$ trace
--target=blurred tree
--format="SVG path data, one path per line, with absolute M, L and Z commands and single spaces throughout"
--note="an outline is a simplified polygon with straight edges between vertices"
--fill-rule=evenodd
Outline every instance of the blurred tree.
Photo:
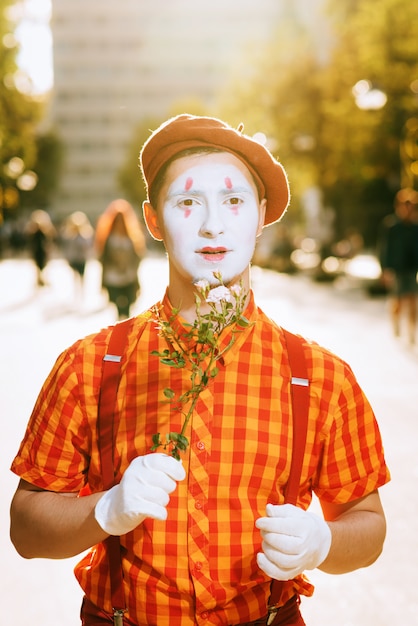
M 13 0 L 0 0 L 0 224 L 3 217 L 18 217 L 19 208 L 46 208 L 49 202 L 49 196 L 54 189 L 58 178 L 61 159 L 61 148 L 58 140 L 51 131 L 42 135 L 39 131 L 39 124 L 45 113 L 47 101 L 46 96 L 32 96 L 30 78 L 18 68 L 17 59 L 19 45 L 14 34 L 17 24 L 18 14 L 15 10 L 17 3 Z
M 18 68 L 16 58 L 18 51 L 18 45 L 14 33 L 15 25 L 12 20 L 11 6 L 15 3 L 10 0 L 0 0 L 0 213 L 13 213 L 19 204 L 20 196 L 19 186 L 25 187 L 30 184 L 30 178 L 25 173 L 33 168 L 36 161 L 36 151 L 35 128 L 41 117 L 42 108 L 39 102 L 22 92 L 22 84 L 25 78 Z M 37 180 L 32 176 L 32 181 Z
M 344 94 L 347 106 L 344 124 L 348 139 L 342 146 L 336 181 L 324 184 L 325 195 L 340 209 L 341 225 L 360 227 L 366 242 L 374 245 L 379 223 L 385 214 L 391 211 L 393 196 L 404 182 L 403 169 L 410 166 L 401 157 L 407 122 L 418 114 L 418 4 L 407 0 L 381 0 L 377 11 L 374 0 L 363 0 L 359 2 L 328 0 L 328 13 L 332 17 L 338 40 L 324 78 L 324 83 L 333 84 Z M 353 92 L 353 87 L 358 86 L 360 80 L 363 93 Z M 385 96 L 387 102 L 376 100 L 380 94 Z
M 299 199 L 308 187 L 319 186 L 325 205 L 335 207 L 337 236 L 343 236 L 347 229 L 354 227 L 360 230 L 367 245 L 374 245 L 378 225 L 382 217 L 391 211 L 393 195 L 399 187 L 402 167 L 400 152 L 407 122 L 417 115 L 418 71 L 418 4 L 409 0 L 381 0 L 377 9 L 375 0 L 327 0 L 325 22 L 330 26 L 331 38 L 324 28 L 324 38 L 318 42 L 318 33 L 301 24 L 293 3 L 286 3 L 287 8 L 279 24 L 273 41 L 267 46 L 263 57 L 253 62 L 253 70 L 240 73 L 238 83 L 229 87 L 228 100 L 222 105 L 226 115 L 235 122 L 245 120 L 247 131 L 255 127 L 268 135 L 274 152 L 284 164 L 288 172 L 292 191 L 292 215 L 299 204 Z M 357 102 L 352 88 L 360 82 L 364 89 L 377 90 L 386 97 L 386 105 L 376 109 L 376 101 Z
M 37 156 L 33 171 L 37 179 L 37 183 L 35 187 L 21 194 L 21 203 L 22 207 L 40 208 L 44 209 L 48 208 L 51 196 L 55 190 L 57 186 L 61 169 L 63 153 L 63 147 L 62 142 L 52 130 L 36 136 L 36 148 Z

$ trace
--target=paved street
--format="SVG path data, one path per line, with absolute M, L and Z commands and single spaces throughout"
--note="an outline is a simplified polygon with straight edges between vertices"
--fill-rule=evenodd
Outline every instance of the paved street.
M 416 591 L 418 540 L 418 494 L 416 486 L 418 478 L 418 349 L 409 347 L 404 339 L 395 340 L 391 335 L 385 298 L 369 299 L 359 289 L 341 289 L 322 284 L 315 284 L 303 277 L 293 277 L 253 268 L 253 285 L 258 303 L 271 317 L 284 326 L 312 338 L 339 354 L 350 363 L 375 409 L 384 439 L 387 459 L 392 473 L 392 482 L 381 490 L 388 521 L 388 532 L 384 553 L 373 567 L 342 576 L 329 576 L 316 571 L 309 576 L 317 587 L 313 598 L 303 602 L 302 609 L 308 626 L 379 626 L 418 625 L 418 597 Z M 35 272 L 29 261 L 20 260 L 0 261 L 0 332 L 2 351 L 0 409 L 2 428 L 0 444 L 1 497 L 0 508 L 0 602 L 5 622 L 18 626 L 73 626 L 77 625 L 81 593 L 71 572 L 77 558 L 60 561 L 35 560 L 25 561 L 16 554 L 8 539 L 9 505 L 18 480 L 8 469 L 16 452 L 33 404 L 43 381 L 60 351 L 78 338 L 114 322 L 114 312 L 100 292 L 98 264 L 92 261 L 88 267 L 84 295 L 75 291 L 71 271 L 60 259 L 52 261 L 47 270 L 47 285 L 40 290 L 35 288 Z M 146 258 L 140 269 L 142 292 L 134 312 L 138 312 L 160 298 L 165 288 L 167 273 L 166 261 L 161 258 Z

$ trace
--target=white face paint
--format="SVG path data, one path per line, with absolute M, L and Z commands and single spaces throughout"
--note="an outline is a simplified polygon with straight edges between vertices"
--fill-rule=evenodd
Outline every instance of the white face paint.
M 170 260 L 170 277 L 190 284 L 199 279 L 207 279 L 212 285 L 217 283 L 213 276 L 214 271 L 220 272 L 225 283 L 238 280 L 248 268 L 253 255 L 257 236 L 261 231 L 264 219 L 265 201 L 259 201 L 256 187 L 248 169 L 237 157 L 228 153 L 213 153 L 187 156 L 174 161 L 168 168 L 164 184 L 159 195 L 158 214 L 158 226 Z

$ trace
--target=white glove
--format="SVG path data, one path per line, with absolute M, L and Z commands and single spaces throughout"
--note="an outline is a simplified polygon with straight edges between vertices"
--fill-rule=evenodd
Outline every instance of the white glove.
M 182 463 L 172 457 L 162 453 L 153 453 L 135 458 L 127 468 L 120 483 L 114 486 L 104 494 L 96 504 L 95 509 L 95 518 L 102 529 L 110 535 L 123 535 L 134 529 L 147 517 L 162 520 L 168 519 L 166 507 L 169 502 L 169 494 L 174 491 L 177 486 L 176 482 L 184 479 L 186 474 Z
M 304 571 L 316 568 L 324 561 L 328 554 L 331 546 L 331 531 L 327 523 L 320 517 L 290 504 L 280 505 L 274 505 L 268 504 L 266 508 L 267 517 L 259 518 L 256 522 L 256 526 L 261 532 L 263 553 L 257 553 L 258 566 L 270 577 L 279 580 L 290 580 Z

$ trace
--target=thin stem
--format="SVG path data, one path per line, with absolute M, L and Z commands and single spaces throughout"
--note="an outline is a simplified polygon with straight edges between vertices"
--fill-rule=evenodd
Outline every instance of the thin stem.
M 226 327 L 240 320 L 247 295 L 240 291 L 225 288 L 220 275 L 214 273 L 215 277 L 221 282 L 221 288 L 228 293 L 222 294 L 218 300 L 214 296 L 216 289 L 212 292 L 212 300 L 207 296 L 210 292 L 209 283 L 197 286 L 209 306 L 209 312 L 202 315 L 200 309 L 201 299 L 196 293 L 196 318 L 194 324 L 189 326 L 190 330 L 179 337 L 175 332 L 172 326 L 177 311 L 173 310 L 173 316 L 167 321 L 160 319 L 160 309 L 155 308 L 155 312 L 159 321 L 160 332 L 167 342 L 169 350 L 157 354 L 164 363 L 174 367 L 184 367 L 188 363 L 191 369 L 191 387 L 175 399 L 170 400 L 177 405 L 189 406 L 187 412 L 183 412 L 184 420 L 180 433 L 170 432 L 166 437 L 166 444 L 162 443 L 158 433 L 153 439 L 152 451 L 162 445 L 165 450 L 168 445 L 172 446 L 171 453 L 176 459 L 180 459 L 180 452 L 185 451 L 189 443 L 185 435 L 188 426 L 201 392 L 208 386 L 210 379 L 216 376 L 218 369 L 215 365 L 225 352 L 230 349 L 234 342 L 237 329 L 232 329 L 232 336 L 227 346 L 219 351 L 218 344 L 219 337 Z M 231 295 L 235 301 L 234 307 L 231 302 Z M 205 360 L 207 367 L 202 367 Z

